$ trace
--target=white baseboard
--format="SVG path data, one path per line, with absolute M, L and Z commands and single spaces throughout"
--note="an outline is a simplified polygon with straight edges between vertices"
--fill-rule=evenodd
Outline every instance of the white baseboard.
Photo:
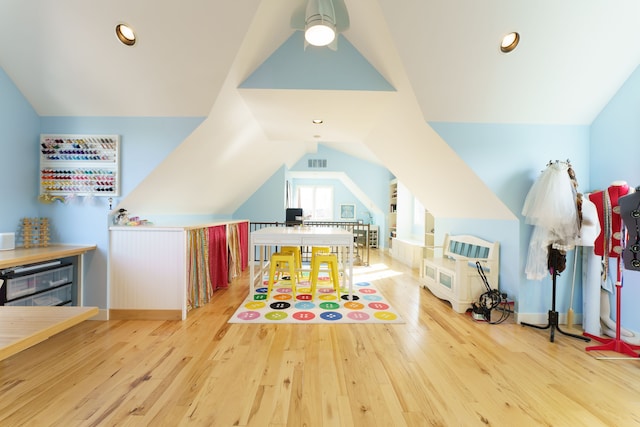
M 548 312 L 542 313 L 521 313 L 517 312 L 516 315 L 516 323 L 527 323 L 537 325 L 544 325 L 548 324 Z M 567 312 L 558 312 L 558 323 L 561 325 L 566 325 L 567 321 Z M 582 314 L 575 313 L 573 322 L 574 326 L 578 325 L 582 325 Z

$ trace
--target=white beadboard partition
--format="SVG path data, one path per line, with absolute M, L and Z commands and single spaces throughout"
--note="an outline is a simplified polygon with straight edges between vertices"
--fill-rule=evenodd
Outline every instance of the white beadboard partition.
M 111 227 L 110 232 L 109 267 L 109 291 L 110 309 L 133 310 L 179 310 L 183 320 L 187 318 L 187 285 L 188 281 L 187 260 L 187 233 L 184 228 L 136 227 Z

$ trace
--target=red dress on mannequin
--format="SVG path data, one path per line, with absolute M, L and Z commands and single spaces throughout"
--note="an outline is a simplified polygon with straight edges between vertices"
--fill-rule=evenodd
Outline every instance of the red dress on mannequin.
M 626 182 L 620 181 L 615 181 L 606 191 L 600 191 L 590 194 L 589 198 L 595 205 L 597 210 L 600 223 L 600 233 L 594 243 L 594 251 L 596 255 L 603 256 L 606 249 L 610 257 L 619 257 L 621 253 L 621 235 L 622 223 L 618 201 L 619 198 L 629 193 L 629 187 Z
M 620 214 L 619 198 L 630 193 L 630 189 L 626 182 L 616 181 L 605 191 L 601 191 L 590 194 L 589 198 L 596 206 L 599 216 L 601 231 L 595 242 L 594 251 L 596 255 L 603 256 L 603 277 L 606 281 L 609 258 L 617 258 L 616 303 L 616 337 L 612 339 L 604 339 L 587 333 L 583 334 L 603 343 L 603 345 L 589 347 L 585 350 L 604 350 L 615 351 L 633 357 L 640 357 L 636 351 L 640 346 L 629 344 L 621 340 L 621 327 L 620 323 L 621 311 L 622 271 L 621 265 L 622 243 L 622 220 Z

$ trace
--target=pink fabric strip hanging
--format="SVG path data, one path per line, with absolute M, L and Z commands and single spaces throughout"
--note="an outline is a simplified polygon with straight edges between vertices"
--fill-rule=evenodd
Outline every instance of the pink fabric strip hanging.
M 211 277 L 212 287 L 213 290 L 220 288 L 228 288 L 228 254 L 226 234 L 226 225 L 221 225 L 219 226 L 213 226 L 208 228 L 209 242 L 209 272 Z

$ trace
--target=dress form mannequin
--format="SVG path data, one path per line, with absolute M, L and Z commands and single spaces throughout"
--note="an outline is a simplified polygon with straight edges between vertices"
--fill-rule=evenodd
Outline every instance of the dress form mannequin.
M 623 181 L 614 181 L 606 191 L 600 191 L 589 194 L 589 199 L 595 204 L 599 217 L 601 231 L 594 243 L 594 251 L 596 255 L 603 256 L 606 250 L 610 257 L 618 257 L 621 253 L 621 233 L 622 223 L 618 201 L 620 197 L 627 195 L 630 189 L 627 183 Z M 610 217 L 610 221 L 606 220 Z
M 610 317 L 611 309 L 610 297 L 613 293 L 612 282 L 621 283 L 621 277 L 619 265 L 621 261 L 622 247 L 622 219 L 620 213 L 619 199 L 627 195 L 632 191 L 625 181 L 615 181 L 604 191 L 600 191 L 590 194 L 589 198 L 595 205 L 598 212 L 601 230 L 594 243 L 594 253 L 602 257 L 601 296 L 600 311 L 600 317 L 602 332 L 611 337 L 616 337 L 616 322 Z M 628 342 L 636 342 L 640 339 L 636 333 L 620 328 L 621 336 Z M 609 268 L 611 257 L 616 259 L 615 268 Z
M 620 206 L 620 213 L 627 232 L 627 243 L 623 251 L 623 256 L 624 266 L 626 270 L 631 270 L 640 271 L 640 190 L 621 198 L 619 202 Z
M 582 246 L 582 275 L 583 317 L 582 322 L 583 330 L 588 333 L 593 335 L 597 335 L 601 334 L 600 319 L 600 257 L 594 254 L 593 249 L 594 243 L 601 231 L 600 224 L 596 207 L 594 203 L 590 201 L 588 197 L 582 197 L 582 226 L 580 230 L 580 235 L 576 242 L 576 251 Z
M 534 226 L 530 241 L 525 273 L 528 280 L 541 280 L 549 275 L 548 265 L 549 245 L 553 245 L 553 249 L 558 249 L 565 253 L 569 250 L 574 248 L 575 242 L 579 234 L 579 224 L 577 208 L 577 183 L 573 175 L 573 171 L 567 162 L 550 162 L 527 194 L 522 211 L 526 223 Z
M 540 280 L 545 277 L 546 273 L 550 273 L 552 280 L 552 301 L 551 308 L 548 312 L 548 324 L 544 326 L 522 322 L 520 324 L 540 329 L 550 329 L 550 341 L 553 342 L 556 330 L 564 335 L 583 340 L 589 342 L 590 338 L 563 331 L 559 325 L 559 317 L 556 306 L 557 276 L 566 268 L 566 252 L 575 248 L 576 241 L 579 237 L 581 224 L 581 200 L 578 196 L 575 174 L 569 162 L 557 162 L 550 162 L 530 190 L 525 199 L 522 212 L 527 223 L 534 225 L 530 241 L 525 273 L 528 280 Z

